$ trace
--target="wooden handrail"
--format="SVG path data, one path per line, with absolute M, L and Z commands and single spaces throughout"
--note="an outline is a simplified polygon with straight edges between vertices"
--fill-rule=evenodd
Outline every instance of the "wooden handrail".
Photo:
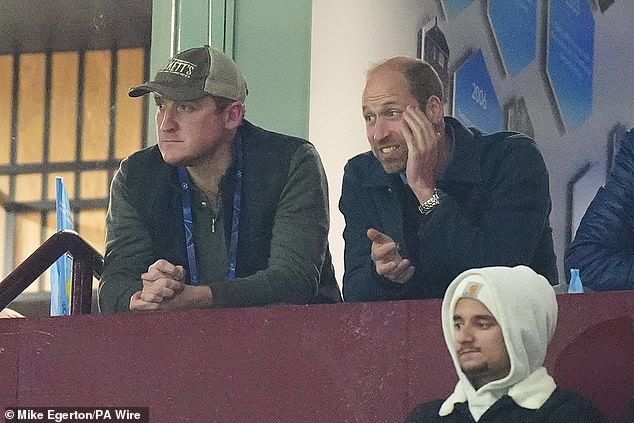
M 53 264 L 60 257 L 68 251 L 73 258 L 71 314 L 90 314 L 92 303 L 92 276 L 100 277 L 103 266 L 103 256 L 74 231 L 65 230 L 56 233 L 49 238 L 28 257 L 0 283 L 0 309 L 4 308 L 10 303 Z

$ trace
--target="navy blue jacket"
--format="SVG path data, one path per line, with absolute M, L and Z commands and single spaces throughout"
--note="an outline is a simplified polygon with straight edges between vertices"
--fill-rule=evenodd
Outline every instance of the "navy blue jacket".
M 570 268 L 579 268 L 583 285 L 597 291 L 634 289 L 634 128 L 625 134 L 620 146 L 613 168 L 605 186 L 600 188 L 583 217 L 577 230 L 574 240 L 566 251 L 564 261 L 567 274 Z
M 519 406 L 508 396 L 504 396 L 490 407 L 481 417 L 477 423 L 602 423 L 603 418 L 587 399 L 574 392 L 557 388 L 546 402 L 537 410 L 526 409 Z M 443 401 L 439 400 L 419 405 L 407 419 L 405 423 L 476 423 L 469 411 L 467 403 L 457 404 L 451 414 L 442 417 L 437 414 Z
M 371 243 L 366 235 L 367 229 L 374 228 L 388 235 L 401 244 L 405 244 L 406 230 L 403 207 L 396 193 L 403 190 L 403 184 L 398 174 L 390 175 L 385 172 L 377 159 L 369 152 L 354 157 L 347 164 L 344 171 L 342 195 L 339 206 L 345 218 L 345 270 L 343 288 L 345 301 L 441 298 L 450 282 L 463 271 L 470 268 L 498 265 L 527 265 L 546 277 L 553 284 L 557 283 L 556 261 L 549 218 L 551 207 L 548 174 L 542 157 L 534 141 L 521 134 L 509 132 L 486 134 L 472 128 L 467 128 L 454 118 L 445 118 L 447 133 L 454 139 L 454 153 L 447 168 L 437 179 L 437 186 L 446 193 L 440 205 L 424 218 L 416 229 L 418 255 L 409 258 L 416 269 L 413 279 L 403 285 L 396 284 L 377 274 L 370 256 Z

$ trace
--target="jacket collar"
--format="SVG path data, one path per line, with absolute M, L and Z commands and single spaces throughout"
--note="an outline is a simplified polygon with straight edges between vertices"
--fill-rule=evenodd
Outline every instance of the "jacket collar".
M 445 117 L 445 127 L 448 134 L 451 138 L 453 142 L 453 148 L 452 157 L 446 169 L 437 179 L 440 181 L 453 182 L 476 183 L 481 182 L 481 171 L 480 160 L 475 159 L 481 156 L 479 152 L 481 145 L 479 141 L 482 134 L 482 132 L 475 128 L 467 128 L 459 121 L 452 117 Z

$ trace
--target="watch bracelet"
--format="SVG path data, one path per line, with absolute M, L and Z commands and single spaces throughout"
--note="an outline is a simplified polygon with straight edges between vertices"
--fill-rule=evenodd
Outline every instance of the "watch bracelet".
M 418 208 L 419 212 L 424 215 L 428 215 L 431 211 L 440 204 L 440 197 L 437 189 L 434 189 L 433 195 L 427 200 L 419 205 Z

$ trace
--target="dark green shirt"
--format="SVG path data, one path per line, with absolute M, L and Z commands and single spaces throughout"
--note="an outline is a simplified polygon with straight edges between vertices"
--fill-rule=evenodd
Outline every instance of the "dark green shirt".
M 224 214 L 223 207 L 219 205 L 214 206 L 200 190 L 192 189 L 192 207 L 194 219 L 194 238 L 199 277 L 201 281 L 215 281 L 222 280 L 225 276 L 228 266 L 228 250 L 225 242 L 224 219 Z
M 245 122 L 238 131 L 244 149 L 241 206 L 236 273 L 235 280 L 224 280 L 231 221 L 235 168 L 229 167 L 225 183 L 221 183 L 223 212 L 212 233 L 209 216 L 193 198 L 197 260 L 201 281 L 212 288 L 214 306 L 241 307 L 286 303 L 293 304 L 342 301 L 327 247 L 329 216 L 326 177 L 318 154 L 313 146 L 304 140 L 267 131 Z M 106 221 L 106 252 L 99 292 L 99 305 L 102 312 L 128 311 L 131 295 L 142 289 L 141 275 L 159 258 L 188 269 L 182 217 L 182 193 L 174 167 L 164 162 L 156 145 L 134 154 L 123 161 L 112 182 L 109 208 Z

